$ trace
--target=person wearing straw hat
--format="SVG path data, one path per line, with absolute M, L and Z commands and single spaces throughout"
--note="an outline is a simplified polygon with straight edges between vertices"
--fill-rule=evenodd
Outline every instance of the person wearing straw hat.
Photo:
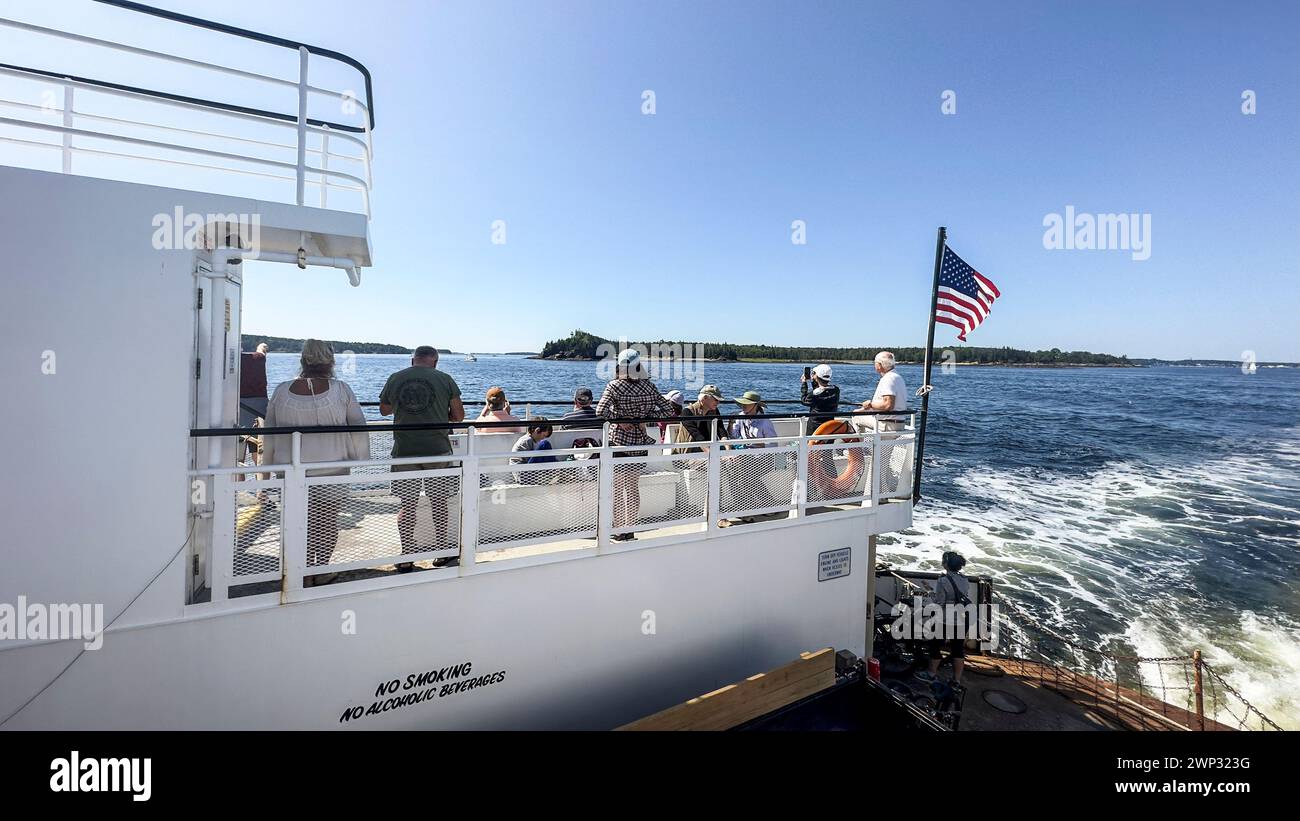
M 762 478 L 777 469 L 775 455 L 740 453 L 728 456 L 723 462 L 723 472 L 732 493 L 732 505 L 745 509 L 758 509 L 776 507 L 781 505 Z M 777 434 L 771 420 L 746 418 L 765 413 L 765 405 L 761 396 L 757 391 L 750 390 L 734 400 L 741 409 L 741 415 L 732 421 L 729 431 L 729 438 L 736 441 L 731 447 L 736 450 L 747 451 L 776 445 L 758 440 L 775 438 Z M 741 522 L 751 522 L 752 517 L 741 517 Z
M 778 436 L 770 419 L 748 419 L 744 417 L 766 413 L 766 408 L 761 396 L 757 391 L 750 390 L 734 400 L 740 408 L 742 416 L 731 423 L 729 434 L 730 438 L 738 440 L 772 438 Z M 765 447 L 761 442 L 755 444 L 751 447 Z M 741 443 L 735 447 L 749 447 Z

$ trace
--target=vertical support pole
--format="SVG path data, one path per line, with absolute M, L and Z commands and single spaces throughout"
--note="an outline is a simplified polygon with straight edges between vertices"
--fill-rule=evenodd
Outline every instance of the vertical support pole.
M 874 633 L 875 601 L 877 585 L 876 580 L 876 559 L 877 535 L 868 535 L 867 556 L 865 566 L 867 577 L 867 598 L 864 659 L 869 659 L 873 657 L 874 649 Z
M 598 464 L 597 554 L 603 554 L 608 547 L 612 537 L 615 488 L 613 454 L 610 445 L 611 422 L 603 422 L 602 440 Z
M 808 479 L 810 453 L 809 446 L 809 439 L 802 424 L 802 420 L 797 420 L 801 434 L 797 443 L 796 458 L 797 457 L 794 508 L 791 512 L 789 518 L 802 518 L 806 516 Z
M 235 542 L 235 517 L 233 476 L 226 474 L 209 475 L 213 515 L 211 528 L 209 580 L 210 602 L 223 602 L 229 599 L 229 588 L 233 580 L 233 557 Z
M 871 454 L 871 472 L 870 501 L 871 507 L 876 508 L 879 504 L 880 499 L 881 447 L 881 434 L 878 428 L 879 416 L 872 423 L 878 427 L 873 426 Z
M 718 529 L 720 513 L 721 465 L 721 445 L 718 435 L 718 424 L 710 419 L 710 436 L 707 459 L 707 474 L 708 484 L 706 533 L 715 533 Z
M 306 471 L 301 462 L 301 432 L 293 432 L 291 466 L 285 473 L 282 497 L 282 573 L 281 604 L 299 600 L 301 596 L 306 565 L 308 489 L 306 479 Z
M 327 172 L 329 169 L 329 141 L 328 126 L 323 126 L 325 133 L 322 134 L 322 143 L 320 185 L 320 207 L 323 209 L 327 207 L 327 193 L 329 185 L 329 180 Z
M 64 84 L 64 102 L 62 115 L 62 125 L 69 130 L 74 124 L 74 87 L 70 84 Z M 72 135 L 65 131 L 62 135 L 62 172 L 69 175 L 72 171 Z
M 207 428 L 223 428 L 223 410 L 225 403 L 226 358 L 230 319 L 227 313 L 227 255 L 224 248 L 219 247 L 214 250 L 212 260 L 212 275 L 209 279 L 208 296 L 211 300 L 208 308 L 210 319 L 207 359 L 203 364 L 202 377 L 208 385 Z M 223 467 L 224 444 L 221 437 L 208 437 L 209 450 L 208 467 L 213 468 Z
M 1196 649 L 1193 653 L 1194 677 L 1194 686 L 1195 702 L 1199 731 L 1205 731 L 1205 723 L 1203 699 L 1202 655 L 1200 650 Z
M 915 505 L 921 497 L 921 486 L 925 433 L 928 416 L 929 389 L 931 376 L 938 284 L 940 276 L 943 252 L 946 242 L 946 227 L 938 227 L 932 289 L 932 297 L 928 322 L 927 344 L 925 353 L 922 386 L 921 428 L 917 441 L 914 465 L 914 474 L 912 499 Z
M 300 60 L 300 74 L 298 88 L 299 99 L 298 104 L 297 134 L 298 138 L 297 146 L 296 195 L 296 204 L 303 205 L 305 200 L 305 171 L 306 161 L 308 85 L 308 72 L 309 52 L 305 46 L 300 46 L 299 50 Z
M 461 497 L 461 516 L 460 529 L 461 547 L 459 575 L 464 576 L 473 572 L 476 565 L 477 542 L 479 531 L 480 471 L 475 439 L 476 427 L 471 425 L 468 429 L 460 481 Z

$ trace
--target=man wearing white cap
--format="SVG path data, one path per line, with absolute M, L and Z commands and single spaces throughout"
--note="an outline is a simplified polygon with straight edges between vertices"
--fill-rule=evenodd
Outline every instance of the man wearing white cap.
M 874 359 L 874 367 L 880 378 L 872 400 L 862 403 L 861 410 L 891 411 L 904 411 L 908 409 L 906 384 L 899 373 L 895 370 L 896 361 L 893 352 L 881 351 Z M 866 427 L 885 431 L 903 430 L 905 417 L 882 416 L 866 417 Z
M 810 416 L 806 421 L 806 433 L 811 435 L 819 425 L 832 419 L 837 412 L 840 399 L 839 387 L 831 384 L 832 370 L 828 364 L 821 364 L 812 369 L 811 380 L 811 391 L 808 376 L 801 376 L 801 388 L 800 403 L 808 407 L 811 412 L 818 415 Z

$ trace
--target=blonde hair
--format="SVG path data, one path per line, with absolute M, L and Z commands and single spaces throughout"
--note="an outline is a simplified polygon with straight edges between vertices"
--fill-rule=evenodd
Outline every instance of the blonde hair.
M 321 376 L 332 377 L 334 373 L 334 353 L 327 343 L 314 339 L 307 339 L 304 343 L 300 360 L 300 376 Z

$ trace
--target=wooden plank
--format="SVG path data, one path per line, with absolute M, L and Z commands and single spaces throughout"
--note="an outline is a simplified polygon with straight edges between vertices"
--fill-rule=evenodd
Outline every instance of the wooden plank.
M 835 680 L 835 652 L 831 647 L 801 655 L 799 659 L 767 673 L 759 674 L 622 726 L 618 730 L 648 731 L 725 730 L 767 713 L 833 685 Z

